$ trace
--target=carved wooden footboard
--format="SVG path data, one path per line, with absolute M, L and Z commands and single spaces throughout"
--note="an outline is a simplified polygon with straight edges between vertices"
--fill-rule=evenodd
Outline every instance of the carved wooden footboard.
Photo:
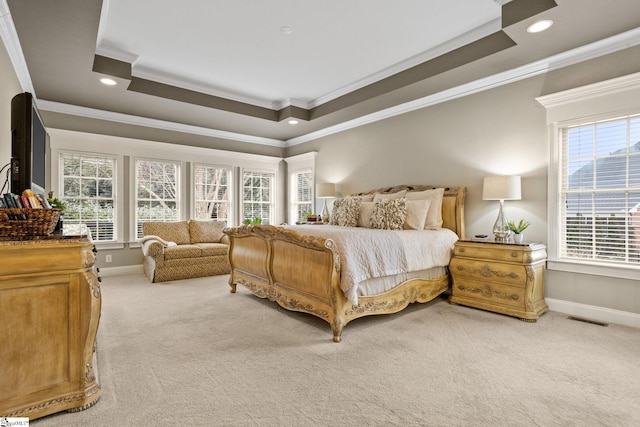
M 244 285 L 257 296 L 276 302 L 285 309 L 309 313 L 326 321 L 331 325 L 334 342 L 340 342 L 343 328 L 351 320 L 368 315 L 396 313 L 412 302 L 428 302 L 447 290 L 450 276 L 446 275 L 431 280 L 415 279 L 407 281 L 387 292 L 376 296 L 359 296 L 357 306 L 348 301 L 340 287 L 340 261 L 331 239 L 300 234 L 294 230 L 281 227 L 258 225 L 244 225 L 239 227 L 224 229 L 230 240 L 229 259 L 231 267 L 230 285 L 232 294 L 236 292 L 237 284 Z M 443 204 L 443 224 L 463 238 L 464 230 L 463 212 L 465 188 L 446 189 Z M 422 186 L 409 186 L 413 190 L 419 191 L 432 187 Z M 374 190 L 381 192 L 394 192 L 398 187 L 390 189 Z

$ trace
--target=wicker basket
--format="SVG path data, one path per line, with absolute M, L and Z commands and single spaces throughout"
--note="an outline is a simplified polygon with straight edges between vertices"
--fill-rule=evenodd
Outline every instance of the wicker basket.
M 16 237 L 39 236 L 47 236 L 53 232 L 60 216 L 60 209 L 35 209 L 13 208 L 0 208 L 0 237 Z

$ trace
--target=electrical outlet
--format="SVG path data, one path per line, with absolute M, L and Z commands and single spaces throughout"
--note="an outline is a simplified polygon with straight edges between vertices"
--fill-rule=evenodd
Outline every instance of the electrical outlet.
M 105 258 L 106 263 L 111 263 L 112 261 L 112 255 L 106 255 Z

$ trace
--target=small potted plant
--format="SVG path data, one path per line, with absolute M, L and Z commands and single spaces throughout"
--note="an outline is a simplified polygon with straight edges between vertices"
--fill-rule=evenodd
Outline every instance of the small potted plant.
M 48 193 L 47 201 L 51 207 L 51 208 L 60 210 L 60 215 L 58 221 L 54 230 L 54 232 L 61 232 L 63 225 L 63 215 L 66 208 L 65 203 L 58 198 L 53 196 L 53 190 Z
M 306 215 L 306 221 L 309 222 L 317 222 L 318 220 L 318 215 L 316 215 L 309 211 Z
M 508 222 L 509 229 L 514 233 L 514 242 L 519 243 L 523 242 L 523 231 L 531 224 L 527 221 L 522 219 L 516 224 L 515 222 L 511 221 Z
M 253 220 L 249 218 L 246 219 L 242 222 L 246 225 L 255 224 L 262 224 L 262 218 L 260 217 L 255 217 Z

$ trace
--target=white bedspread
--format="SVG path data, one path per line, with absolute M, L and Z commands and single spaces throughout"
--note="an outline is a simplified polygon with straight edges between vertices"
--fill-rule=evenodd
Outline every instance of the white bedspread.
M 447 266 L 450 260 L 454 244 L 458 239 L 457 235 L 449 229 L 431 230 L 379 230 L 360 227 L 347 227 L 327 225 L 288 226 L 303 234 L 329 238 L 335 242 L 341 265 L 341 288 L 350 302 L 357 305 L 358 291 L 358 283 L 364 280 L 427 269 L 438 266 Z

